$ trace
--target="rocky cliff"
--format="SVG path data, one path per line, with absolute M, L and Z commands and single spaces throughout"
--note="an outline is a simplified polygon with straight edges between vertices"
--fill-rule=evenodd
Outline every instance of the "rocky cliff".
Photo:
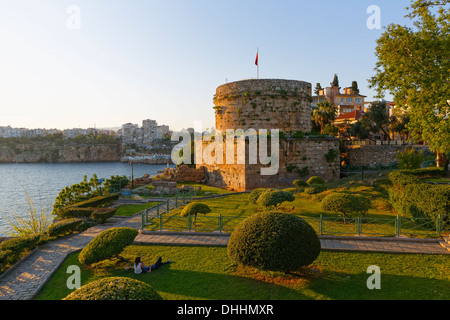
M 11 145 L 12 144 L 0 144 L 0 163 L 59 163 L 82 162 L 112 162 L 119 161 L 123 155 L 122 145 L 118 144 L 66 144 L 60 145 L 49 142 L 42 142 L 38 143 L 23 143 Z

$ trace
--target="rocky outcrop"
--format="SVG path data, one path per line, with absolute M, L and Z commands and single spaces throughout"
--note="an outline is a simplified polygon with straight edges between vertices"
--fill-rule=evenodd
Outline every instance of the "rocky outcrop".
M 41 143 L 17 144 L 13 145 L 7 144 L 0 144 L 0 163 L 65 163 L 88 162 L 113 162 L 120 161 L 123 155 L 122 146 L 118 144 L 86 144 L 82 145 L 76 144 L 70 144 L 58 145 L 46 142 Z

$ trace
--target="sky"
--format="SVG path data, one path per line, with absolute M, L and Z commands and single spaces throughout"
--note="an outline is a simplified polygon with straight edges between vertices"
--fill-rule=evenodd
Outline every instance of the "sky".
M 256 78 L 255 55 L 259 47 L 259 78 L 291 79 L 329 86 L 334 74 L 338 75 L 341 87 L 351 86 L 351 81 L 357 81 L 362 95 L 372 102 L 375 92 L 368 88 L 368 79 L 374 75 L 376 41 L 381 35 L 384 27 L 391 23 L 406 25 L 410 22 L 404 18 L 410 0 L 346 0 L 342 1 L 330 0 L 314 1 L 296 0 L 83 0 L 0 0 L 0 126 L 57 129 L 94 127 L 99 128 L 117 127 L 130 122 L 142 125 L 142 120 L 153 119 L 160 125 L 169 125 L 171 130 L 193 127 L 196 121 L 201 121 L 204 128 L 212 128 L 214 124 L 213 96 L 217 87 L 227 82 Z M 371 4 L 380 7 L 381 29 L 368 29 L 367 21 L 373 13 L 366 10 Z

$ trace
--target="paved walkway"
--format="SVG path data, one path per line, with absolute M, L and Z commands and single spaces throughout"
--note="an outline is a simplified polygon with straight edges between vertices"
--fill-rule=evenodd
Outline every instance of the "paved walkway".
M 111 222 L 91 228 L 80 234 L 73 235 L 50 242 L 38 248 L 8 271 L 0 276 L 0 300 L 31 300 L 38 292 L 69 254 L 82 248 L 101 232 L 112 227 L 130 227 L 140 229 L 141 219 L 140 214 L 128 219 L 116 218 Z M 320 237 L 323 251 L 354 251 L 400 253 L 443 254 L 450 254 L 449 250 L 445 249 L 438 241 L 422 240 L 392 239 L 353 237 Z M 154 232 L 145 234 L 141 233 L 135 239 L 135 244 L 184 245 L 226 246 L 230 236 L 217 234 L 204 234 L 158 233 Z

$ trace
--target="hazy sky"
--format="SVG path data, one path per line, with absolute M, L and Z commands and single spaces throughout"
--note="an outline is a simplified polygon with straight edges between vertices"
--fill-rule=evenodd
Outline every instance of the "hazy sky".
M 335 73 L 339 75 L 340 87 L 350 86 L 352 81 L 357 80 L 361 93 L 372 100 L 374 93 L 367 88 L 367 79 L 372 76 L 375 64 L 374 47 L 383 30 L 370 30 L 366 24 L 368 17 L 367 8 L 371 5 L 380 6 L 382 27 L 391 23 L 408 24 L 404 17 L 409 0 L 347 0 L 297 1 L 239 0 L 70 0 L 0 0 L 0 126 L 25 127 L 30 128 L 117 127 L 128 122 L 142 124 L 143 119 L 153 119 L 174 129 L 194 127 L 194 121 L 202 121 L 205 129 L 214 126 L 213 96 L 217 87 L 223 83 L 256 77 L 255 54 L 259 46 L 260 78 L 275 78 L 308 81 L 314 86 L 318 81 L 324 87 L 329 85 Z M 67 11 L 71 6 L 76 6 L 80 11 Z

